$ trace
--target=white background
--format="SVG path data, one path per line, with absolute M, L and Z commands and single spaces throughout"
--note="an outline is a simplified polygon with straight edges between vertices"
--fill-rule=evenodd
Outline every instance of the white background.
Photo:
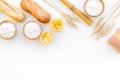
M 36 1 L 43 7 L 51 13 L 52 17 L 52 19 L 57 18 L 62 18 L 64 21 L 64 27 L 63 31 L 59 32 L 58 33 L 54 32 L 49 28 L 49 23 L 47 24 L 42 24 L 43 31 L 51 31 L 54 33 L 54 38 L 53 42 L 49 45 L 47 46 L 43 46 L 40 42 L 39 40 L 31 41 L 25 39 L 22 33 L 22 28 L 26 21 L 32 20 L 35 19 L 25 12 L 20 8 L 20 0 L 6 0 L 8 1 L 12 4 L 19 8 L 20 10 L 24 12 L 26 16 L 26 20 L 22 23 L 18 23 L 14 21 L 17 26 L 17 34 L 15 38 L 9 41 L 0 40 L 0 80 L 120 80 L 120 75 L 119 77 L 120 69 L 120 54 L 115 51 L 111 46 L 107 44 L 107 39 L 112 35 L 114 31 L 114 29 L 110 35 L 104 38 L 99 41 L 96 41 L 95 37 L 92 37 L 91 34 L 92 34 L 94 25 L 90 27 L 86 25 L 81 21 L 80 23 L 76 23 L 78 27 L 78 29 L 71 28 L 65 21 L 59 13 L 60 12 L 57 12 L 52 8 L 46 4 L 41 0 L 34 0 Z M 117 0 L 104 0 L 106 7 L 104 14 L 107 14 L 107 12 Z M 83 5 L 85 1 L 86 0 L 68 0 L 74 3 L 78 8 L 84 12 L 83 9 Z M 63 4 L 58 1 L 60 0 L 52 0 L 67 12 L 73 16 L 73 15 Z M 5 20 L 13 20 L 8 17 L 2 13 L 0 13 L 0 21 Z M 94 24 L 98 21 L 101 16 L 96 18 L 91 18 L 94 20 Z M 114 27 L 118 27 L 118 23 L 117 25 Z

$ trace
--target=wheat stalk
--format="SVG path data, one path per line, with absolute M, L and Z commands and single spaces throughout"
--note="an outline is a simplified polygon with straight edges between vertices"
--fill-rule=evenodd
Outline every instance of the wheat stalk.
M 109 15 L 107 19 L 106 17 L 108 14 L 100 19 L 96 25 L 94 29 L 94 31 L 92 35 L 94 35 L 98 33 L 102 33 L 98 31 L 102 31 L 101 30 L 105 25 L 111 18 L 114 14 L 119 8 L 120 4 L 119 5 L 120 0 L 118 0 L 116 4 L 115 2 L 115 5 L 108 11 L 108 13 L 111 12 L 110 10 L 115 8 L 115 9 L 110 15 L 110 17 Z M 106 18 L 106 19 L 105 20 L 105 18 Z
M 76 25 L 75 22 L 77 22 L 79 20 L 72 17 L 68 14 L 61 10 L 56 4 L 55 4 L 50 0 L 50 2 L 47 1 L 47 0 L 43 0 L 46 3 L 55 9 L 55 10 L 59 11 L 61 14 L 66 21 L 71 27 L 74 27 L 77 28 L 77 26 Z M 50 2 L 51 2 L 51 3 Z

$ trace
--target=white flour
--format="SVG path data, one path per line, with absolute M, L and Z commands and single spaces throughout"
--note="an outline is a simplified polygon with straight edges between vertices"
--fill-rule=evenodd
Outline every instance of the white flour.
M 7 22 L 9 23 L 4 23 L 0 25 L 0 35 L 4 38 L 10 38 L 14 36 L 15 34 L 16 29 L 14 25 L 14 24 Z
M 26 24 L 24 30 L 24 34 L 25 32 L 26 37 L 33 39 L 39 37 L 40 33 L 41 33 L 41 29 L 40 25 L 34 22 L 30 22 Z
M 94 16 L 101 14 L 101 13 L 103 10 L 103 4 L 98 0 L 88 0 L 88 1 L 85 6 L 85 8 L 88 14 Z

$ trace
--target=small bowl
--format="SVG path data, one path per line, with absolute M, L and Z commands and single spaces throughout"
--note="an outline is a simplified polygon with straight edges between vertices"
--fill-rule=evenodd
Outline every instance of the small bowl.
M 98 0 L 102 5 L 102 9 L 100 13 L 96 15 L 89 14 L 87 11 L 86 6 L 88 1 L 92 1 L 90 0 L 86 0 L 84 4 L 84 10 L 86 14 L 92 17 L 98 17 L 99 16 L 104 12 L 105 6 L 104 2 L 102 0 Z
M 8 23 L 13 24 L 14 28 L 15 28 L 14 35 L 13 35 L 9 37 L 5 37 L 0 34 L 0 38 L 4 39 L 5 40 L 9 40 L 14 38 L 16 34 L 17 28 L 16 30 L 16 25 L 11 21 L 5 20 L 7 21 L 2 21 L 0 24 L 1 25 L 5 23 Z
M 42 31 L 42 27 L 41 26 L 37 21 L 32 20 L 30 21 L 29 21 L 26 23 L 25 24 L 23 27 L 22 31 L 25 37 L 30 40 L 34 40 L 39 39 L 40 35 Z M 30 37 L 26 35 L 25 30 L 26 25 L 29 23 L 31 23 L 32 22 L 38 24 L 40 26 L 40 30 L 41 30 L 38 36 L 34 37 L 35 38 L 30 38 Z

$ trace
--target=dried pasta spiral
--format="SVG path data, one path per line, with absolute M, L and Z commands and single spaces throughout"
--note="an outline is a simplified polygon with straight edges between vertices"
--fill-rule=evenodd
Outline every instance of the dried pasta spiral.
M 62 19 L 58 18 L 55 19 L 51 21 L 51 25 L 50 26 L 52 30 L 57 31 L 61 31 L 63 28 L 63 23 Z
M 53 39 L 53 34 L 50 32 L 43 32 L 40 37 L 40 40 L 43 45 L 47 45 L 47 44 L 51 43 L 51 42 Z

